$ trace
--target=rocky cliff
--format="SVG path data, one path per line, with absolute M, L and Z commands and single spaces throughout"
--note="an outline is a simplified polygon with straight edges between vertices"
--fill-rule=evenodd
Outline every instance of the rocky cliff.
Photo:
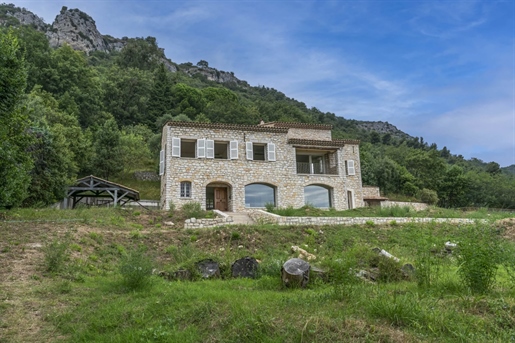
M 393 136 L 400 138 L 404 138 L 409 139 L 414 138 L 400 130 L 395 126 L 387 122 L 377 121 L 358 121 L 357 124 L 358 127 L 367 131 L 375 131 L 381 134 L 389 133 Z
M 102 35 L 97 29 L 95 21 L 87 14 L 77 9 L 68 9 L 64 6 L 59 15 L 57 15 L 49 30 L 46 31 L 46 34 L 52 47 L 57 47 L 66 43 L 76 50 L 84 51 L 88 54 L 93 51 L 97 51 L 108 52 L 121 50 L 125 44 L 124 40 Z

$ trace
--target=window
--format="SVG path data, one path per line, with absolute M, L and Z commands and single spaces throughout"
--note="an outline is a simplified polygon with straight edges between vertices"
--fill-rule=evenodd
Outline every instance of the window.
M 192 182 L 186 181 L 180 183 L 180 197 L 183 198 L 191 198 L 191 183 Z
M 180 139 L 180 157 L 195 158 L 196 156 L 196 140 Z
M 346 163 L 345 164 L 346 170 L 347 175 L 355 175 L 355 173 L 354 160 L 348 160 L 344 162 Z
M 246 142 L 246 152 L 247 160 L 276 161 L 276 149 L 274 143 L 267 143 L 269 144 L 260 143 Z
M 251 184 L 246 186 L 245 187 L 245 207 L 249 208 L 256 207 L 265 207 L 266 204 L 270 203 L 276 206 L 275 197 L 275 188 L 272 186 L 264 184 Z
M 165 160 L 165 151 L 161 149 L 160 154 L 159 172 L 159 175 L 163 175 L 164 174 Z
M 228 159 L 228 142 L 214 142 L 214 158 L 217 159 Z
M 222 142 L 215 142 L 214 140 L 206 139 L 184 139 L 173 137 L 172 140 L 172 156 L 176 157 L 197 158 L 226 159 L 230 156 L 230 159 L 238 159 L 238 141 Z
M 329 187 L 322 186 L 318 185 L 309 185 L 304 188 L 304 192 L 305 204 L 308 205 L 308 204 L 314 207 L 321 208 L 327 208 L 331 207 L 331 191 Z

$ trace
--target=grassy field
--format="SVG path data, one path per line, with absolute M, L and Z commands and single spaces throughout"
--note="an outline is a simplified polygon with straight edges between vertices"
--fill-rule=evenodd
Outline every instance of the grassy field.
M 454 226 L 445 224 L 376 226 L 320 227 L 233 226 L 213 229 L 189 230 L 167 226 L 166 222 L 179 220 L 178 214 L 116 209 L 91 209 L 78 211 L 20 210 L 7 213 L 7 221 L 0 222 L 0 342 L 380 342 L 515 342 L 515 220 L 511 218 L 480 225 Z M 285 260 L 297 256 L 291 252 L 291 245 L 297 245 L 318 257 L 311 264 L 326 271 L 322 278 L 312 274 L 307 289 L 289 289 L 281 286 L 280 269 Z M 255 279 L 236 279 L 229 277 L 232 261 L 245 256 L 253 256 L 260 261 L 259 277 Z M 200 280 L 194 264 L 205 257 L 221 262 L 222 279 Z M 171 281 L 152 274 L 152 270 L 171 273 L 181 268 L 193 271 L 193 281 Z M 377 246 L 400 258 L 400 263 L 380 257 L 371 251 Z M 363 280 L 354 275 L 361 270 L 377 273 L 377 281 Z M 417 271 L 414 275 L 400 273 L 400 267 L 407 263 L 414 265 Z M 443 248 L 446 241 L 457 242 L 461 250 L 449 253 Z

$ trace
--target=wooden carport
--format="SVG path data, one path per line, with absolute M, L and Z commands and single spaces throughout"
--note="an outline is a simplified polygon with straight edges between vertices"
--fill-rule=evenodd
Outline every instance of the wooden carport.
M 73 186 L 68 187 L 67 195 L 64 201 L 64 208 L 69 208 L 71 199 L 71 208 L 73 208 L 84 199 L 95 198 L 102 198 L 109 200 L 103 204 L 109 204 L 112 202 L 113 206 L 123 205 L 129 201 L 133 201 L 138 202 L 140 199 L 139 192 L 135 190 L 119 184 L 117 184 L 91 175 L 77 180 Z

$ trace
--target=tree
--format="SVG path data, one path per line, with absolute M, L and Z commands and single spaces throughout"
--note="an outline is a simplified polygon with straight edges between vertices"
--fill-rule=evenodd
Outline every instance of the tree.
M 142 124 L 149 126 L 155 122 L 155 119 L 149 119 L 147 108 L 149 98 L 152 84 L 150 72 L 134 68 L 129 68 L 123 69 L 117 66 L 113 66 L 107 70 L 102 79 L 103 99 L 104 109 L 113 115 L 119 126 Z
M 120 150 L 123 167 L 125 172 L 130 172 L 136 170 L 148 169 L 152 164 L 152 155 L 148 145 L 144 136 L 139 134 L 134 131 L 133 132 L 122 130 L 120 138 Z
M 29 150 L 31 152 L 34 162 L 34 168 L 30 171 L 31 179 L 28 195 L 23 202 L 23 206 L 39 206 L 51 204 L 65 196 L 65 189 L 76 177 L 76 172 L 73 161 L 73 154 L 68 148 L 66 140 L 63 134 L 62 125 L 50 130 L 43 120 L 36 124 L 40 127 L 32 127 L 30 130 L 34 138 Z
M 370 142 L 373 144 L 377 144 L 381 142 L 381 139 L 379 133 L 375 131 L 372 131 L 370 134 Z
M 121 51 L 117 59 L 118 65 L 123 68 L 137 68 L 143 70 L 153 70 L 157 68 L 161 60 L 165 58 L 163 50 L 159 48 L 155 37 L 150 37 L 150 36 L 144 39 L 142 38 L 129 39 L 127 43 Z
M 42 85 L 44 90 L 54 94 L 59 101 L 61 108 L 69 111 L 74 108 L 78 111 L 77 115 L 80 123 L 83 128 L 91 126 L 108 117 L 102 110 L 102 92 L 97 71 L 89 66 L 85 57 L 82 53 L 75 51 L 67 45 L 65 45 L 53 51 L 51 55 L 50 68 L 44 71 L 45 82 Z
M 155 72 L 152 86 L 150 90 L 150 95 L 148 103 L 148 114 L 142 123 L 153 129 L 155 123 L 158 118 L 171 111 L 173 106 L 172 97 L 172 89 L 173 83 L 163 64 L 160 65 Z M 155 128 L 159 131 L 161 127 Z
M 468 191 L 469 185 L 468 181 L 465 176 L 463 169 L 458 166 L 454 165 L 446 170 L 445 175 L 439 188 L 438 191 L 439 204 L 443 207 L 449 207 L 447 208 L 465 206 L 467 205 L 465 195 Z
M 100 127 L 97 130 L 94 134 L 94 145 L 95 155 L 93 161 L 94 173 L 99 176 L 108 180 L 109 178 L 118 174 L 124 169 L 122 152 L 121 149 L 121 134 L 114 119 L 109 119 Z
M 44 130 L 49 131 L 50 141 L 57 131 L 64 139 L 63 143 L 65 147 L 58 147 L 56 151 L 61 151 L 66 154 L 65 150 L 70 152 L 70 158 L 67 164 L 70 171 L 68 178 L 74 178 L 76 174 L 89 168 L 91 163 L 92 154 L 93 154 L 90 137 L 82 130 L 76 116 L 60 109 L 59 102 L 49 93 L 43 90 L 40 86 L 36 86 L 31 93 L 27 95 L 23 103 L 25 110 L 32 122 L 32 127 L 37 127 Z
M 28 127 L 27 117 L 20 112 L 19 105 L 26 85 L 27 75 L 25 62 L 20 50 L 17 38 L 10 30 L 7 34 L 0 33 L 0 206 L 18 206 L 26 196 L 30 180 L 30 170 L 33 164 L 31 157 L 27 150 L 30 143 L 30 137 L 27 131 Z
M 208 68 L 209 66 L 208 62 L 204 60 L 200 60 L 197 64 L 198 67 L 204 68 Z

